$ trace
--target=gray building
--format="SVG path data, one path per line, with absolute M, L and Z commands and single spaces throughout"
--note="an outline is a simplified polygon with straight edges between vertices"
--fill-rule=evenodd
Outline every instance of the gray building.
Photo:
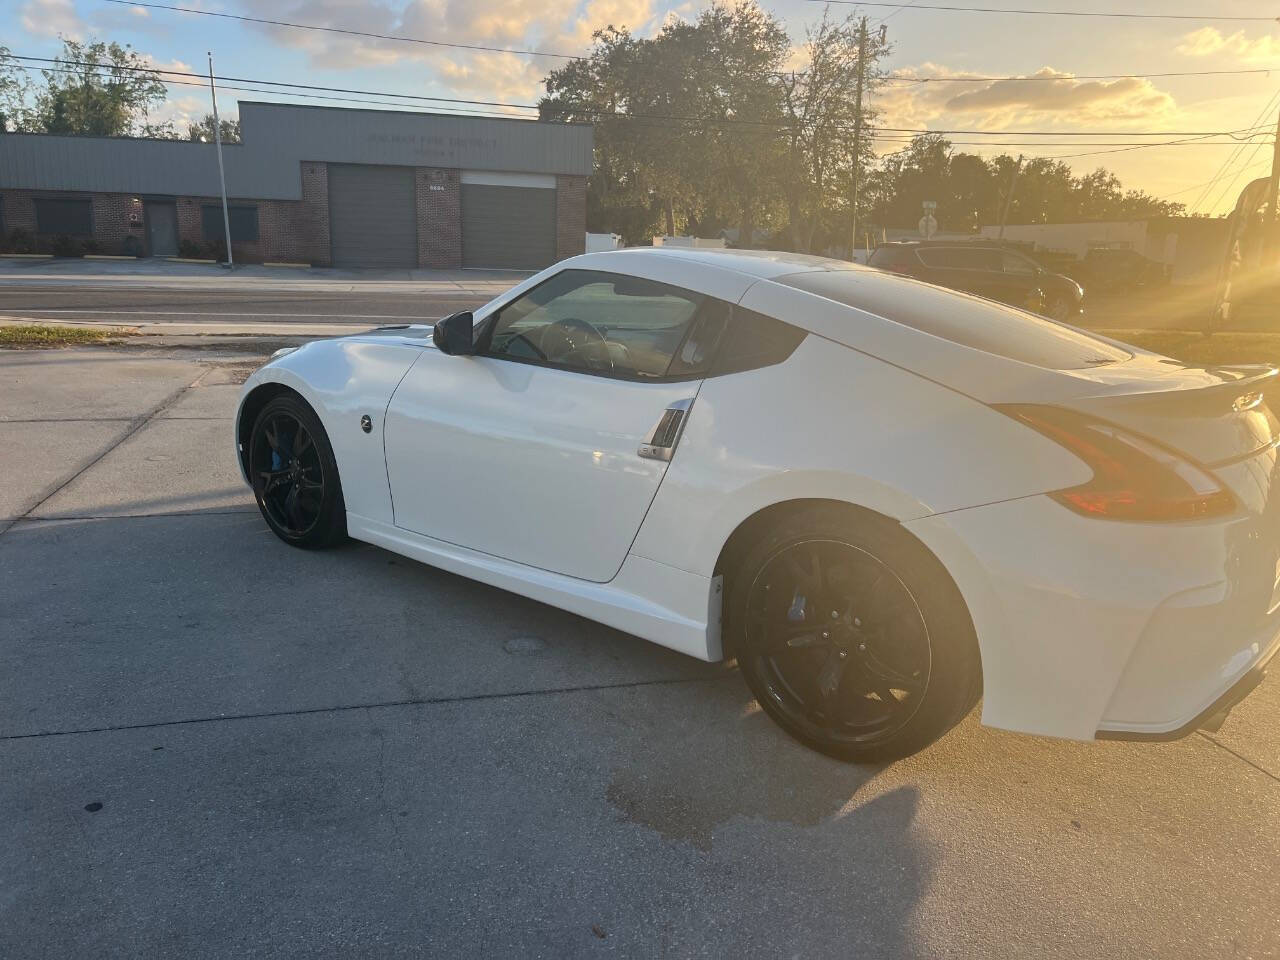
M 303 262 L 333 266 L 539 268 L 584 249 L 586 182 L 592 163 L 592 127 L 529 120 L 240 102 L 242 143 L 223 145 L 233 250 L 239 260 Z M 6 248 L 153 255 L 222 255 L 225 244 L 214 145 L 181 141 L 0 134 L 0 241 Z

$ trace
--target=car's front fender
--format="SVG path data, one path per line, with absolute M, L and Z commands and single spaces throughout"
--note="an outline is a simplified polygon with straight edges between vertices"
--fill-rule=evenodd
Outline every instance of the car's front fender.
M 336 459 L 347 511 L 389 524 L 393 519 L 383 443 L 383 415 L 396 387 L 425 347 L 418 344 L 390 338 L 352 338 L 315 342 L 273 360 L 249 377 L 242 391 L 236 418 L 237 456 L 244 474 L 243 440 L 251 427 L 246 418 L 263 388 L 274 384 L 297 393 L 313 408 L 324 427 Z M 367 415 L 371 421 L 370 432 L 363 431 L 360 418 Z

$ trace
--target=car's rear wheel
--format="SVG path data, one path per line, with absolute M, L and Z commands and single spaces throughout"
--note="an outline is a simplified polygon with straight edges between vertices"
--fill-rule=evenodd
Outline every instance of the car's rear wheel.
M 1055 299 L 1052 303 L 1048 312 L 1049 316 L 1056 321 L 1065 323 L 1071 319 L 1074 313 L 1074 307 L 1068 299 L 1059 297 Z
M 320 548 L 340 542 L 346 537 L 345 510 L 336 461 L 326 433 L 318 418 L 305 402 L 293 395 L 282 395 L 268 402 L 257 416 L 250 437 L 248 471 L 257 504 L 269 527 L 288 544 L 304 548 Z
M 743 676 L 762 708 L 791 735 L 823 753 L 853 762 L 881 762 L 912 754 L 938 739 L 970 710 L 981 692 L 980 662 L 972 624 L 958 589 L 933 555 L 896 524 L 881 517 L 816 506 L 798 512 L 779 523 L 747 550 L 730 576 L 727 630 Z

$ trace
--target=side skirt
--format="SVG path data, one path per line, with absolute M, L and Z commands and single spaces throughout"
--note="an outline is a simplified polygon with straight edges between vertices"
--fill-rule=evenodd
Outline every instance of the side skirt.
M 721 660 L 719 629 L 720 596 L 714 580 L 634 555 L 628 555 L 615 579 L 607 583 L 584 581 L 463 548 L 348 512 L 347 525 L 349 536 L 415 560 L 563 609 L 704 661 Z

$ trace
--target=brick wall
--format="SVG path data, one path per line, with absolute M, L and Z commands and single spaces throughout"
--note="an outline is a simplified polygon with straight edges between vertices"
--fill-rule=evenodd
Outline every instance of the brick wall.
M 304 209 L 302 223 L 309 241 L 306 255 L 302 259 L 318 266 L 327 266 L 331 264 L 330 226 L 328 198 L 328 168 L 326 163 L 310 161 L 302 163 L 302 204 Z
M 583 176 L 557 175 L 556 248 L 557 260 L 585 253 L 585 233 L 587 178 Z
M 246 262 L 281 261 L 329 264 L 327 168 L 315 163 L 316 172 L 304 176 L 302 201 L 229 201 L 254 204 L 258 211 L 258 241 L 234 243 L 235 259 Z M 89 197 L 92 211 L 92 237 L 99 253 L 123 254 L 126 238 L 135 237 L 142 251 L 148 254 L 143 199 L 129 194 L 97 193 L 59 193 L 44 191 L 2 190 L 5 238 L 16 228 L 31 234 L 40 250 L 47 251 L 55 236 L 39 233 L 34 201 L 39 197 Z M 220 197 L 175 197 L 179 245 L 185 242 L 204 248 L 200 253 L 211 256 L 203 230 L 203 205 L 221 205 Z
M 417 262 L 420 267 L 440 269 L 459 269 L 462 262 L 461 209 L 460 170 L 422 167 L 415 170 L 417 221 Z
M 59 193 L 46 191 L 0 190 L 3 204 L 3 231 L 5 240 L 15 230 L 25 231 L 34 239 L 39 249 L 47 251 L 56 234 L 40 234 L 35 199 L 45 197 L 88 198 L 91 203 L 92 238 L 100 253 L 117 254 L 123 252 L 123 242 L 132 235 L 141 244 L 144 240 L 144 228 L 141 202 L 135 202 L 132 194 L 106 193 L 87 194 L 76 192 Z M 136 221 L 130 221 L 130 213 L 138 215 Z

